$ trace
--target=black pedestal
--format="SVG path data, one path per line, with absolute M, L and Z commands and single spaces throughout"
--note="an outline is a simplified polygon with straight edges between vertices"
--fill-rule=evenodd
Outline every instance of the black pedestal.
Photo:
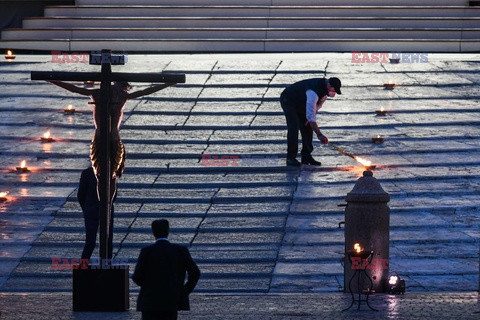
M 124 266 L 115 266 L 110 269 L 91 268 L 85 269 L 73 269 L 73 311 L 94 311 L 117 312 L 125 311 L 129 309 L 129 268 L 127 264 Z

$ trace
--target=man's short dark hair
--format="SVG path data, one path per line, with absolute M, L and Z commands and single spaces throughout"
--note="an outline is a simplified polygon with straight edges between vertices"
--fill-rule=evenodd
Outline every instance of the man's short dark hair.
M 152 223 L 152 230 L 155 237 L 156 238 L 164 238 L 168 237 L 169 231 L 169 224 L 168 220 L 164 219 L 157 219 L 159 220 L 154 220 Z

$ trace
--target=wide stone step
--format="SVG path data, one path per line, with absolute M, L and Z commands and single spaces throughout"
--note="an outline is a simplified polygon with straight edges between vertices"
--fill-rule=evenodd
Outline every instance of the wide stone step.
M 390 28 L 394 26 L 398 28 L 474 28 L 480 26 L 480 18 L 476 17 L 465 18 L 461 17 L 393 17 L 389 18 L 381 17 L 313 17 L 308 18 L 300 17 L 279 18 L 271 17 L 159 17 L 155 18 L 127 17 L 120 18 L 112 17 L 43 17 L 39 18 L 26 18 L 23 22 L 23 28 L 185 28 L 189 27 L 202 28 L 306 28 L 314 27 L 319 28 Z
M 31 40 L 6 40 L 0 42 L 0 48 L 48 51 L 56 50 L 65 51 L 85 51 L 98 50 L 102 48 L 109 48 L 115 50 L 133 52 L 254 52 L 313 52 L 360 51 L 383 52 L 387 47 L 389 51 L 396 52 L 480 52 L 480 39 L 463 40 L 455 39 L 337 39 L 282 39 L 278 40 L 248 39 L 243 40 L 227 39 L 208 40 L 204 39 L 177 39 L 155 40 L 121 39 L 96 39 L 74 40 L 65 39 L 47 40 L 29 39 Z
M 140 28 L 136 29 L 132 28 L 115 29 L 105 28 L 89 28 L 69 29 L 54 28 L 50 29 L 11 29 L 2 32 L 2 40 L 27 40 L 32 39 L 41 40 L 64 39 L 86 40 L 107 38 L 116 39 L 177 40 L 181 39 L 192 40 L 224 39 L 231 40 L 237 39 L 246 40 L 257 40 L 270 39 L 274 40 L 297 39 L 309 40 L 346 39 L 358 38 L 367 39 L 454 39 L 480 39 L 480 28 L 465 29 L 461 28 L 362 28 L 344 28 L 340 29 L 324 28 Z
M 229 16 L 234 17 L 241 17 L 246 16 L 255 17 L 350 17 L 353 11 L 357 17 L 429 17 L 456 17 L 460 16 L 471 17 L 478 17 L 480 13 L 480 7 L 448 6 L 329 6 L 127 6 L 47 6 L 44 13 L 46 17 L 53 17 L 57 16 L 70 17 L 178 17 L 186 16 L 211 17 Z
M 102 0 L 101 5 L 238 5 L 239 1 L 237 0 Z M 465 0 L 389 0 L 387 4 L 391 6 L 412 5 L 427 5 L 431 6 L 435 5 L 440 6 L 456 6 L 465 5 Z M 359 4 L 359 0 L 322 0 L 321 2 L 317 0 L 297 0 L 293 3 L 298 6 L 318 6 L 319 2 L 325 6 L 354 6 Z M 292 6 L 292 0 L 241 0 L 242 5 L 259 5 L 266 6 L 270 5 L 277 6 L 283 6 L 281 5 Z M 384 0 L 361 0 L 362 5 L 378 6 L 385 5 L 386 1 Z M 99 5 L 99 0 L 75 0 L 76 5 Z

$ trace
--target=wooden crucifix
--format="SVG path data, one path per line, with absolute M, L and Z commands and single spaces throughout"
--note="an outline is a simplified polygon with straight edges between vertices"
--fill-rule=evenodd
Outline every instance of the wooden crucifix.
M 121 175 L 124 168 L 125 150 L 119 134 L 119 127 L 123 113 L 123 107 L 127 100 L 150 94 L 176 83 L 185 83 L 185 75 L 173 73 L 151 73 L 145 74 L 123 73 L 112 73 L 111 64 L 124 64 L 124 56 L 112 55 L 110 50 L 102 50 L 101 55 L 90 55 L 90 64 L 101 64 L 101 72 L 53 72 L 31 71 L 31 80 L 45 80 L 50 82 L 70 91 L 91 97 L 94 107 L 94 114 L 95 132 L 92 140 L 90 156 L 97 180 L 97 188 L 100 205 L 99 219 L 100 235 L 100 259 L 107 259 L 109 250 L 108 245 L 109 232 L 109 227 L 111 216 L 111 207 L 116 191 L 117 180 Z M 157 82 L 166 83 L 128 94 L 128 81 L 137 82 Z M 100 89 L 94 90 L 85 89 L 61 81 L 101 81 Z M 114 86 L 110 85 L 113 80 Z

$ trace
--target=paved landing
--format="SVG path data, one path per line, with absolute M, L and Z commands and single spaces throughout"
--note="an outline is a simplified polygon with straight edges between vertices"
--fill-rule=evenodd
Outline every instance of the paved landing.
M 471 320 L 478 319 L 479 313 L 478 294 L 474 292 L 459 292 L 457 293 L 410 293 L 403 295 L 391 295 L 371 296 L 369 300 L 370 305 L 379 311 L 371 311 L 363 302 L 358 311 L 356 305 L 347 311 L 341 311 L 351 305 L 351 297 L 347 294 L 261 294 L 229 295 L 207 294 L 192 294 L 191 299 L 191 311 L 180 311 L 179 319 L 237 320 L 242 319 L 260 320 L 273 319 L 287 320 L 294 319 L 336 319 L 345 320 L 390 319 L 454 319 Z M 108 313 L 88 312 L 71 312 L 71 294 L 63 293 L 30 293 L 26 294 L 8 293 L 0 293 L 0 300 L 1 317 L 5 320 L 30 319 L 35 314 L 34 319 L 42 320 L 46 319 L 83 320 L 103 319 L 120 320 L 132 320 L 141 319 L 141 314 L 135 310 L 136 295 L 131 295 L 130 300 L 131 309 L 125 312 Z
M 127 150 L 127 170 L 120 181 L 115 220 L 114 257 L 128 259 L 132 270 L 141 247 L 151 242 L 150 222 L 158 218 L 169 218 L 172 226 L 171 240 L 188 245 L 203 273 L 197 293 L 335 293 L 343 289 L 343 229 L 337 226 L 343 219 L 344 198 L 364 170 L 359 164 L 329 147 L 317 144 L 313 155 L 324 163 L 319 169 L 305 166 L 299 170 L 285 167 L 286 124 L 277 99 L 284 87 L 295 81 L 316 76 L 338 76 L 342 81 L 344 94 L 326 102 L 318 117 L 320 126 L 331 142 L 358 156 L 367 158 L 377 165 L 374 175 L 391 196 L 390 269 L 406 279 L 408 292 L 473 291 L 478 288 L 480 153 L 479 107 L 480 55 L 428 55 L 429 63 L 371 64 L 351 63 L 351 54 L 271 54 L 267 55 L 198 55 L 130 56 L 126 66 L 113 66 L 114 71 L 131 72 L 178 71 L 187 73 L 187 83 L 127 103 L 121 134 Z M 81 64 L 52 64 L 50 56 L 20 56 L 12 63 L 0 63 L 0 112 L 0 189 L 9 191 L 8 201 L 0 203 L 1 220 L 0 292 L 71 292 L 71 271 L 51 269 L 52 257 L 75 258 L 81 254 L 84 234 L 82 217 L 75 195 L 81 170 L 88 166 L 89 143 L 93 130 L 92 113 L 86 99 L 44 82 L 28 80 L 30 70 L 97 71 L 98 67 Z M 230 156 L 240 160 L 208 165 L 202 156 Z M 25 158 L 32 172 L 19 174 L 12 170 Z M 41 143 L 38 138 L 49 129 L 57 142 Z M 78 112 L 67 116 L 61 111 L 69 104 L 74 104 Z M 371 137 L 381 134 L 385 139 L 384 144 L 372 144 Z M 393 90 L 384 90 L 383 84 L 391 80 L 398 84 Z M 383 107 L 387 116 L 376 116 L 375 111 Z M 145 85 L 135 84 L 133 90 L 143 89 Z M 131 282 L 133 293 L 139 289 Z

